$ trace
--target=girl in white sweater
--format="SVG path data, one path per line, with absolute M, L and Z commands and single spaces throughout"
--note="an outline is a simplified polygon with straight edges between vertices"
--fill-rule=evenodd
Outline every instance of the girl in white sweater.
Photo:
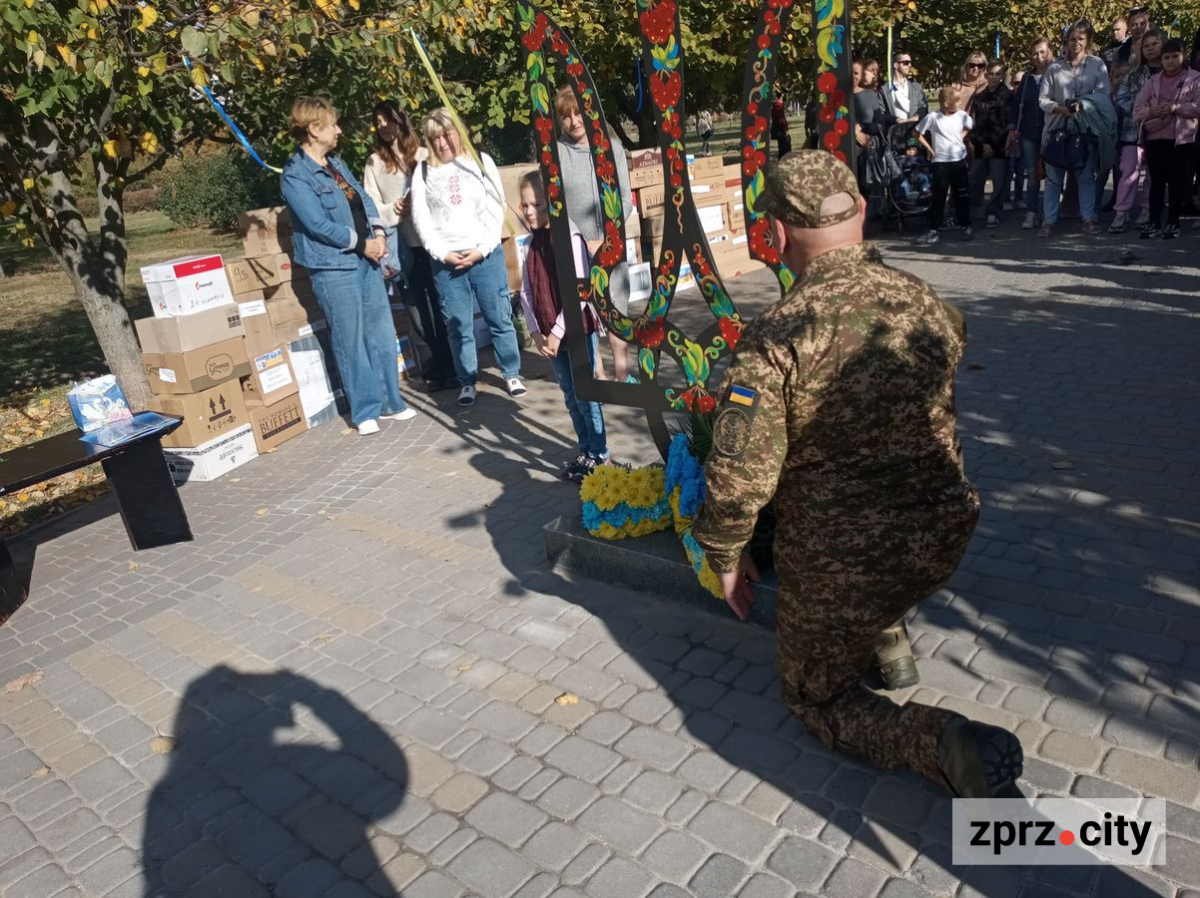
M 512 309 L 504 257 L 500 245 L 505 209 L 504 195 L 498 170 L 490 157 L 482 153 L 483 171 L 465 149 L 466 143 L 447 110 L 442 107 L 431 114 L 424 125 L 430 159 L 415 166 L 412 181 L 412 215 L 418 236 L 430 256 L 461 389 L 457 403 L 468 407 L 475 402 L 478 363 L 472 316 L 477 304 L 492 334 L 495 356 L 509 394 L 515 397 L 527 392 L 520 380 L 520 350 L 512 320 Z
M 424 373 L 429 390 L 436 391 L 458 385 L 442 307 L 435 283 L 429 254 L 422 246 L 412 220 L 410 191 L 412 174 L 417 164 L 426 158 L 427 152 L 421 144 L 412 121 L 395 100 L 385 100 L 376 105 L 374 112 L 376 130 L 375 151 L 368 160 L 363 177 L 363 188 L 375 202 L 382 219 L 389 229 L 389 237 L 398 228 L 397 240 L 407 246 L 411 262 L 404 274 L 402 293 L 405 304 L 416 311 L 421 327 L 421 337 L 432 355 Z

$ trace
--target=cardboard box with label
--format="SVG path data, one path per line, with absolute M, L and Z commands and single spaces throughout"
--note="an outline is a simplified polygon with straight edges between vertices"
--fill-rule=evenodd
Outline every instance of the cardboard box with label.
M 281 279 L 279 275 L 274 255 L 236 258 L 225 262 L 226 274 L 235 297 L 258 292 L 280 283 Z
M 412 342 L 408 335 L 397 337 L 396 348 L 398 375 L 400 381 L 406 381 L 417 374 L 417 362 L 415 356 L 415 351 Z
M 233 295 L 225 273 L 223 260 L 220 255 L 186 257 L 142 267 L 141 275 L 149 296 L 155 317 L 166 318 L 187 316 L 233 302 Z
M 234 378 L 249 375 L 251 366 L 241 337 L 183 352 L 152 352 L 143 354 L 143 363 L 152 392 L 159 394 L 182 394 L 197 393 Z
M 686 158 L 689 176 L 693 180 L 701 180 L 719 178 L 723 177 L 724 168 L 723 157 L 719 155 L 711 156 L 696 156 L 689 154 Z
M 292 248 L 290 213 L 286 206 L 281 206 L 247 211 L 238 216 L 239 232 L 246 255 L 252 257 L 291 252 Z
M 218 307 L 180 318 L 146 318 L 135 321 L 135 326 L 143 352 L 167 353 L 172 352 L 184 352 L 241 336 L 244 334 L 238 305 L 223 305 Z
M 642 149 L 632 151 L 629 155 L 629 162 L 630 188 L 635 189 L 660 185 L 664 183 L 662 164 L 662 153 L 660 149 Z
M 248 355 L 252 357 L 265 353 L 280 344 L 286 344 L 310 335 L 325 328 L 326 321 L 292 300 L 282 300 L 269 303 L 260 298 L 251 299 L 247 296 L 247 301 L 241 302 L 238 306 L 242 323 Z
M 662 183 L 654 185 L 642 187 L 634 191 L 637 209 L 642 220 L 643 233 L 645 233 L 647 219 L 664 216 L 665 212 L 665 189 Z
M 271 450 L 308 429 L 302 401 L 297 393 L 268 405 L 252 401 L 246 404 L 258 452 L 263 453 Z
M 288 357 L 285 343 L 250 358 L 250 374 L 242 379 L 242 388 L 248 402 L 253 403 L 268 404 L 276 402 L 284 397 L 298 392 L 298 383 L 288 362 Z
M 728 198 L 725 190 L 724 179 L 719 175 L 714 178 L 693 180 L 690 184 L 693 199 L 697 208 L 703 208 L 725 204 Z
M 211 482 L 259 456 L 251 427 L 249 423 L 194 448 L 166 448 L 164 453 L 171 476 L 178 482 Z
M 163 396 L 152 396 L 148 406 L 153 410 L 180 417 L 183 421 L 179 428 L 163 438 L 162 445 L 168 447 L 196 447 L 248 423 L 247 408 L 242 396 L 240 385 L 237 381 L 230 381 L 194 394 Z
M 290 253 L 281 252 L 273 256 L 275 267 L 279 277 L 278 283 L 294 281 L 310 281 L 309 270 L 299 265 L 294 262 Z

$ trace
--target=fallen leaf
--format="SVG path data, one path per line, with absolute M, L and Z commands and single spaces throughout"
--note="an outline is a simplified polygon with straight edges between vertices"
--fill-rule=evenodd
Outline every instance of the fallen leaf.
M 128 566 L 128 571 L 136 571 L 140 569 L 140 563 L 131 561 Z
M 473 663 L 464 663 L 457 666 L 457 671 L 468 671 L 473 667 Z
M 278 447 L 274 447 L 264 450 L 262 454 L 269 454 L 274 453 L 278 451 Z
M 356 434 L 358 432 L 354 429 L 348 428 L 340 432 L 343 436 Z
M 328 643 L 337 638 L 337 633 L 325 633 L 317 636 L 313 641 L 315 643 Z
M 262 516 L 268 513 L 269 509 L 267 508 L 261 508 L 255 511 L 255 516 Z
M 579 701 L 579 697 L 572 693 L 568 692 L 556 697 L 555 702 L 559 705 L 576 705 Z
M 4 688 L 4 693 L 15 693 L 20 691 L 26 687 L 38 683 L 43 678 L 43 674 L 40 670 L 35 672 L 21 676 L 7 683 Z
M 237 483 L 241 481 L 241 478 L 231 478 L 229 482 L 233 483 Z
M 49 775 L 51 771 L 49 767 L 44 765 L 31 773 L 31 778 L 36 779 L 41 779 Z
M 160 735 L 153 738 L 150 742 L 150 748 L 153 753 L 160 755 L 164 755 L 173 751 L 178 746 L 178 741 L 175 737 Z

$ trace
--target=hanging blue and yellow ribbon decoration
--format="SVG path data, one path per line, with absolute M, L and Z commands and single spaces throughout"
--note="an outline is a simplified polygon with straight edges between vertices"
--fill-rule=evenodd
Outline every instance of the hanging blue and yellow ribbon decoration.
M 254 161 L 263 168 L 280 175 L 283 170 L 265 162 L 255 150 L 241 130 L 228 114 L 207 85 L 203 84 L 198 84 L 193 79 L 193 84 L 199 88 L 205 97 L 228 127 L 234 136 Z M 186 68 L 190 73 L 192 69 L 192 63 L 185 53 L 182 58 Z

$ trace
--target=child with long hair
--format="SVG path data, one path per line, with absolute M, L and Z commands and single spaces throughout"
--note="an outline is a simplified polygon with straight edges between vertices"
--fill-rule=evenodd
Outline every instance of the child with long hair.
M 611 464 L 601 404 L 597 402 L 579 400 L 575 394 L 570 352 L 565 342 L 566 326 L 550 229 L 546 194 L 540 172 L 532 172 L 522 177 L 520 184 L 520 211 L 533 236 L 524 267 L 521 296 L 526 317 L 540 353 L 549 358 L 577 436 L 578 453 L 575 459 L 564 466 L 560 476 L 578 484 L 598 465 Z M 581 302 L 588 352 L 587 370 L 594 370 L 598 341 L 598 323 L 590 307 Z M 590 264 L 587 243 L 573 222 L 571 228 L 572 252 L 577 277 L 585 277 Z

